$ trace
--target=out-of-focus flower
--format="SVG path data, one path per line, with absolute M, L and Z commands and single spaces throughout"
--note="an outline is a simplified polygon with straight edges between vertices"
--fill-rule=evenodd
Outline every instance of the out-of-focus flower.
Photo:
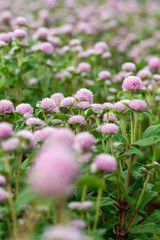
M 115 158 L 109 154 L 105 154 L 101 153 L 103 154 L 99 154 L 95 159 L 93 164 L 97 167 L 96 168 L 102 171 L 108 172 L 112 172 L 116 170 L 117 168 L 117 162 Z
M 0 138 L 4 138 L 8 137 L 13 134 L 13 126 L 10 124 L 6 122 L 1 122 L 0 125 Z

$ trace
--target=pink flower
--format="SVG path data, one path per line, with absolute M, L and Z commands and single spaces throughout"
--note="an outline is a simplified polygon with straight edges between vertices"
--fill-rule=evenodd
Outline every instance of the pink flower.
M 117 119 L 116 115 L 115 115 L 112 113 L 109 114 L 109 117 L 108 115 L 106 112 L 103 117 L 103 121 L 107 122 L 108 120 L 108 116 L 109 118 L 109 122 L 110 121 L 114 122 L 118 120 Z
M 9 198 L 9 193 L 7 191 L 0 187 L 0 202 L 3 202 Z
M 39 38 L 43 40 L 46 40 L 48 35 L 48 29 L 47 29 L 43 27 L 39 28 L 38 28 L 35 34 L 36 38 Z
M 87 132 L 82 132 L 80 133 L 75 136 L 74 143 L 75 148 L 78 149 L 82 150 L 91 148 L 93 146 L 95 139 L 93 135 L 91 133 Z
M 122 86 L 123 90 L 132 90 L 134 91 L 139 90 L 143 88 L 143 84 L 140 78 L 135 76 L 128 76 L 130 77 L 126 77 L 123 82 Z
M 81 207 L 84 211 L 85 210 L 89 208 L 93 205 L 91 201 L 85 201 L 81 203 Z
M 160 67 L 160 58 L 155 56 L 153 57 L 151 57 L 148 61 L 148 65 L 150 69 L 157 71 L 159 71 Z
M 76 100 L 85 100 L 89 102 L 91 105 L 93 102 L 93 93 L 89 90 L 85 88 L 81 88 L 83 89 L 78 90 L 75 95 L 76 96 L 74 96 Z
M 13 138 L 11 138 L 7 140 L 1 142 L 2 149 L 5 151 L 12 151 L 16 149 L 20 143 L 19 139 L 15 137 Z
M 140 112 L 144 111 L 146 109 L 147 105 L 145 101 L 137 99 L 133 99 L 135 100 L 131 100 L 129 103 L 129 107 L 134 110 Z
M 17 132 L 17 136 L 20 137 L 21 137 L 25 140 L 26 140 L 25 142 L 23 141 L 20 142 L 24 145 L 22 146 L 27 149 L 28 148 L 33 148 L 35 144 L 35 139 L 33 134 L 31 134 L 33 133 L 27 130 L 21 130 Z
M 100 104 L 94 103 L 96 104 L 91 104 L 91 106 L 94 111 L 99 110 L 103 110 L 103 108 L 104 108 L 102 104 Z
M 6 46 L 6 43 L 4 41 L 0 41 L 0 48 L 2 48 Z
M 68 205 L 69 209 L 75 210 L 76 209 L 80 208 L 81 206 L 81 202 L 75 201 L 74 202 L 70 202 Z
M 2 175 L 0 175 L 0 186 L 7 184 L 6 183 L 6 178 Z
M 132 72 L 136 70 L 136 67 L 134 63 L 131 62 L 127 62 L 122 65 L 122 69 L 126 71 Z
M 101 71 L 100 73 L 99 71 L 98 77 L 103 80 L 105 80 L 111 77 L 111 75 L 109 71 Z
M 50 55 L 53 53 L 53 49 L 54 49 L 52 44 L 48 42 L 43 42 L 45 43 L 41 43 L 40 48 L 45 54 Z
M 23 104 L 20 104 L 17 106 L 15 111 L 19 113 L 27 116 L 28 114 L 31 115 L 32 115 L 33 111 L 33 109 L 30 104 L 25 103 L 21 103 Z
M 75 115 L 71 117 L 70 117 L 68 121 L 68 123 L 72 124 L 76 124 L 74 123 L 81 125 L 87 124 L 86 123 L 86 122 L 84 118 L 85 117 L 83 117 L 80 115 Z
M 75 106 L 76 105 L 76 101 L 74 97 L 68 97 L 64 98 L 61 102 L 60 106 L 63 107 L 68 107 Z
M 86 109 L 90 107 L 90 103 L 87 101 L 81 101 L 76 103 L 78 104 L 76 106 L 81 109 Z
M 40 104 L 41 108 L 42 108 L 47 112 L 51 113 L 59 111 L 58 110 L 58 108 L 55 102 L 50 98 L 44 98 L 41 102 L 41 106 Z
M 94 46 L 95 52 L 98 54 L 102 54 L 106 49 L 107 51 L 108 46 L 106 42 L 97 42 Z
M 44 121 L 41 120 L 41 119 L 33 117 L 32 117 L 28 119 L 27 118 L 26 125 L 31 126 L 37 126 L 41 125 L 44 126 L 45 125 Z
M 26 31 L 22 29 L 16 29 L 13 34 L 14 34 L 14 38 L 22 39 L 26 37 L 27 35 Z
M 107 103 L 103 103 L 103 110 L 107 110 L 108 111 L 114 109 L 114 104 L 106 102 Z
M 137 76 L 143 79 L 150 78 L 151 76 L 151 72 L 150 71 L 146 69 L 144 69 L 140 70 L 137 74 Z
M 91 65 L 90 64 L 85 62 L 82 62 L 78 65 L 77 70 L 78 72 L 82 73 L 86 73 L 91 71 Z
M 114 134 L 118 133 L 118 126 L 116 124 L 112 123 L 107 123 L 109 124 L 106 124 L 99 126 L 99 130 L 104 134 Z
M 50 127 L 46 127 L 42 129 L 34 132 L 34 136 L 35 138 L 43 140 L 43 141 L 47 139 L 58 130 L 54 129 L 56 128 Z
M 128 110 L 128 108 L 122 103 L 126 103 L 129 104 L 130 100 L 123 100 L 116 102 L 114 105 L 115 110 L 119 112 L 123 112 Z
M 18 17 L 17 17 L 15 21 L 17 25 L 21 25 L 19 26 L 23 25 L 21 26 L 27 25 L 28 22 L 26 18 L 22 16 Z
M 86 224 L 83 220 L 79 219 L 75 219 L 70 222 L 71 226 L 72 226 L 78 229 L 82 229 L 86 228 Z
M 8 137 L 13 134 L 13 126 L 10 124 L 6 122 L 1 122 L 0 125 L 0 138 L 4 138 Z
M 103 154 L 99 154 L 95 159 L 93 164 L 97 167 L 96 168 L 102 171 L 108 172 L 112 172 L 116 170 L 117 168 L 117 163 L 115 158 L 109 154 L 105 154 L 101 153 Z
M 74 137 L 75 137 L 71 129 L 67 128 L 58 128 L 60 129 L 56 129 L 56 130 L 50 137 L 50 142 L 51 146 L 54 145 L 58 144 L 56 143 L 60 144 L 59 143 L 64 146 L 66 146 L 66 147 L 71 149 L 74 141 Z
M 55 93 L 51 95 L 51 99 L 56 103 L 56 105 L 60 107 L 61 101 L 64 99 L 64 95 L 61 93 Z
M 0 113 L 5 113 L 3 114 L 9 113 L 13 113 L 14 109 L 13 103 L 11 101 L 7 100 L 0 100 Z

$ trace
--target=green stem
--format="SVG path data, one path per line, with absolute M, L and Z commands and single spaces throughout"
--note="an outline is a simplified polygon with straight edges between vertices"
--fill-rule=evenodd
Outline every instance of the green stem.
M 47 116 L 45 112 L 43 112 L 46 125 L 47 128 L 49 126 L 48 121 L 48 120 Z
M 18 196 L 19 192 L 19 188 L 20 176 L 20 172 L 22 160 L 22 156 L 23 154 L 24 153 L 20 152 L 17 154 L 18 160 L 18 164 L 17 171 L 16 176 L 17 174 L 16 181 L 16 199 Z
M 100 205 L 101 201 L 102 194 L 102 190 L 100 187 L 98 191 L 97 202 L 95 214 L 95 219 L 93 227 L 93 231 L 95 231 L 97 227 L 99 214 Z
M 12 192 L 11 181 L 10 183 L 11 179 L 11 171 L 9 161 L 7 154 L 5 154 L 4 156 L 5 160 L 4 158 L 6 172 L 7 172 L 9 180 L 8 178 L 7 183 L 7 188 L 9 195 L 9 203 L 11 212 L 11 216 L 13 225 L 13 234 L 15 239 L 18 239 L 17 221 L 17 219 L 14 207 Z
M 126 131 L 124 118 L 123 115 L 120 120 L 122 132 L 123 137 L 126 139 L 127 147 L 129 148 L 130 145 L 129 142 Z
M 134 115 L 133 114 L 135 113 L 131 112 L 131 145 L 134 141 Z
M 111 153 L 114 157 L 114 151 L 112 141 L 112 137 L 113 136 L 109 135 L 109 138 L 110 146 Z
M 127 193 L 130 178 L 130 173 L 131 167 L 133 163 L 134 159 L 134 155 L 132 155 L 131 154 L 129 163 L 126 177 L 124 185 L 124 187 Z
M 84 185 L 83 192 L 82 193 L 81 202 L 85 201 L 87 193 L 88 186 L 86 185 Z
M 134 130 L 134 141 L 138 140 L 137 139 L 138 123 L 138 113 L 135 113 L 135 117 Z
M 3 49 L 2 48 L 0 52 L 1 56 L 1 61 L 2 67 L 5 67 L 5 65 L 3 53 Z

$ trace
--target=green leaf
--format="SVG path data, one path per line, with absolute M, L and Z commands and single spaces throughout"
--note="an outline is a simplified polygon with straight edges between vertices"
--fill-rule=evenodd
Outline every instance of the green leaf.
M 154 144 L 160 141 L 160 138 L 158 137 L 150 137 L 142 139 L 141 139 L 133 143 L 132 145 L 145 146 L 153 145 Z
M 160 235 L 160 229 L 159 225 L 157 225 L 154 223 L 147 223 L 145 224 L 141 224 L 137 226 L 133 227 L 132 227 L 129 229 L 130 233 L 150 233 L 158 235 Z
M 143 154 L 139 149 L 132 147 L 128 150 L 128 151 L 119 156 L 119 158 L 121 158 L 126 155 L 129 156 L 130 155 L 134 155 L 132 154 L 138 155 L 142 157 L 143 155 Z
M 21 170 L 22 168 L 23 170 L 27 168 L 30 163 L 32 162 L 33 158 L 33 157 L 31 154 L 30 157 L 26 159 L 26 160 L 22 162 L 21 166 Z
M 105 188 L 105 182 L 101 179 L 97 177 L 92 176 L 88 176 L 82 179 L 78 182 L 78 186 L 81 187 L 85 185 L 87 185 L 91 187 L 98 188 L 100 188 L 104 190 Z
M 94 129 L 89 132 L 92 134 L 97 138 L 102 138 L 102 133 L 99 131 L 95 129 Z

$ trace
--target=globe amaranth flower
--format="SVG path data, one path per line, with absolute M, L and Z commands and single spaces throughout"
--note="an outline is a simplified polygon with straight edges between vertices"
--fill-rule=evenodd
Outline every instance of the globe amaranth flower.
M 126 77 L 123 82 L 122 86 L 123 90 L 132 90 L 134 91 L 139 90 L 143 88 L 143 84 L 140 78 L 135 76 L 128 76 L 130 77 Z
M 85 110 L 83 109 L 88 109 L 90 107 L 90 103 L 87 101 L 79 101 L 81 102 L 77 102 L 76 106 L 79 108 Z
M 54 129 L 56 128 L 50 127 L 46 127 L 40 130 L 38 130 L 34 132 L 34 136 L 36 139 L 40 139 L 44 141 L 45 140 L 47 139 L 58 130 Z
M 71 202 L 68 204 L 69 209 L 73 210 L 77 209 L 81 207 L 81 202 L 75 201 Z
M 147 107 L 147 103 L 145 101 L 137 99 L 133 99 L 135 100 L 131 100 L 129 103 L 129 107 L 134 110 L 138 112 L 143 112 Z
M 22 16 L 18 17 L 17 17 L 15 21 L 16 24 L 22 26 L 23 26 L 27 25 L 28 22 L 26 18 Z
M 87 149 L 91 148 L 93 146 L 95 139 L 93 135 L 91 133 L 87 132 L 82 132 L 78 134 L 77 134 L 74 139 L 74 145 L 76 149 L 84 150 Z
M 126 107 L 124 103 L 129 104 L 130 100 L 122 100 L 117 102 L 114 104 L 114 109 L 119 112 L 124 112 L 128 110 L 127 105 Z
M 97 42 L 94 46 L 95 53 L 100 54 L 102 54 L 106 49 L 107 51 L 108 46 L 106 42 Z
M 63 128 L 56 129 L 56 130 L 50 137 L 50 142 L 51 146 L 53 145 L 57 145 L 57 143 L 67 147 L 68 148 L 70 148 L 71 149 L 73 144 L 75 135 L 74 134 L 72 130 L 71 129 L 62 127 Z
M 47 112 L 51 113 L 59 111 L 58 110 L 58 108 L 55 102 L 50 98 L 44 98 L 43 100 L 42 98 L 41 104 L 42 105 L 40 105 L 42 109 L 43 109 Z
M 111 77 L 111 75 L 109 71 L 101 71 L 100 73 L 99 71 L 98 77 L 103 80 L 105 80 Z
M 0 202 L 3 202 L 9 198 L 9 193 L 7 191 L 0 187 Z
M 103 110 L 104 106 L 102 104 L 94 103 L 95 104 L 91 104 L 91 107 L 94 111 L 99 110 Z
M 64 98 L 64 95 L 61 93 L 55 93 L 51 95 L 51 99 L 55 102 L 58 107 L 60 107 L 61 102 Z
M 18 138 L 14 137 L 9 139 L 8 139 L 1 142 L 1 146 L 4 151 L 13 151 L 14 150 L 19 146 L 20 142 Z
M 13 134 L 13 126 L 10 124 L 6 122 L 1 122 L 0 125 L 0 138 L 4 138 L 8 137 Z
M 133 63 L 131 62 L 127 62 L 122 65 L 122 69 L 126 71 L 132 72 L 136 70 L 136 65 Z
M 68 107 L 75 106 L 76 105 L 76 101 L 74 97 L 68 97 L 64 98 L 61 102 L 60 106 L 63 107 Z
M 118 133 L 118 126 L 116 124 L 112 123 L 108 123 L 100 126 L 99 127 L 98 129 L 104 134 L 114 134 Z
M 160 58 L 156 56 L 149 58 L 148 63 L 149 68 L 156 71 L 159 71 L 160 67 Z
M 103 103 L 103 110 L 108 110 L 106 111 L 114 109 L 114 104 L 108 102 L 104 102 L 106 103 Z
M 76 123 L 80 125 L 82 125 L 86 124 L 85 118 L 83 116 L 79 115 L 73 115 L 75 116 L 71 116 L 68 121 L 68 123 L 72 124 Z
M 27 141 L 25 141 L 25 142 L 20 139 L 21 142 L 24 148 L 28 149 L 29 147 L 29 149 L 34 147 L 35 145 L 35 139 L 33 133 L 27 130 L 21 130 L 17 132 L 17 136 L 22 138 Z
M 12 102 L 8 100 L 0 100 L 0 113 L 6 114 L 9 113 L 13 113 L 14 109 L 14 107 Z
M 13 32 L 14 38 L 21 39 L 25 38 L 27 35 L 26 31 L 22 29 L 17 29 Z
M 106 154 L 102 153 L 103 154 L 99 154 L 95 159 L 93 164 L 94 164 L 96 168 L 102 171 L 108 172 L 112 172 L 116 170 L 117 168 L 117 162 L 115 158 L 111 155 L 110 154 Z
M 82 62 L 78 65 L 77 70 L 78 72 L 83 73 L 91 72 L 91 65 L 90 64 L 85 62 Z
M 5 185 L 7 181 L 6 182 L 6 178 L 2 175 L 0 175 L 0 186 Z
M 84 221 L 80 219 L 75 219 L 70 222 L 71 226 L 75 227 L 76 228 L 81 230 L 82 229 L 86 228 L 86 224 L 85 221 Z
M 54 52 L 53 51 L 54 48 L 52 44 L 48 42 L 44 42 L 40 44 L 40 48 L 45 54 L 50 55 Z
M 75 97 L 74 95 L 75 99 L 81 101 L 79 100 L 84 100 L 89 102 L 91 105 L 93 102 L 93 93 L 89 90 L 85 88 L 81 88 L 83 89 L 78 90 L 75 95 Z
M 107 122 L 108 121 L 108 117 L 109 117 L 109 121 L 115 122 L 116 120 L 117 122 L 117 118 L 115 114 L 111 113 L 108 115 L 106 112 L 103 117 L 103 121 Z
M 15 111 L 21 114 L 26 118 L 31 117 L 33 112 L 33 109 L 30 104 L 26 103 L 21 103 L 23 104 L 20 104 L 17 106 Z
M 137 74 L 138 77 L 142 79 L 150 78 L 151 76 L 151 72 L 150 71 L 146 69 L 141 69 L 143 70 L 140 70 Z
M 40 126 L 38 125 L 44 126 L 45 125 L 44 121 L 38 118 L 32 117 L 28 119 L 27 118 L 26 125 L 31 126 Z

